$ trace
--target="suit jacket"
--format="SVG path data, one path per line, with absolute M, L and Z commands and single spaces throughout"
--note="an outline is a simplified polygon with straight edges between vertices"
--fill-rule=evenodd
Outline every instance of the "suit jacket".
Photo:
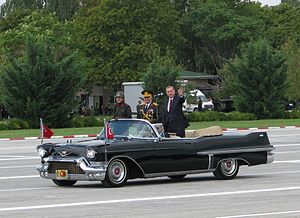
M 132 116 L 132 114 L 131 109 L 129 105 L 123 102 L 123 103 L 118 104 L 118 103 L 114 105 L 113 110 L 113 118 L 117 119 L 118 118 L 131 118 Z
M 168 106 L 169 98 L 166 99 L 164 103 L 162 115 L 162 120 L 164 128 L 166 132 L 174 132 L 178 133 L 179 131 L 183 131 L 185 128 L 189 126 L 189 125 L 184 115 L 182 110 L 182 106 L 185 101 L 185 99 L 186 98 L 175 95 L 173 99 L 172 108 L 170 112 L 168 112 Z

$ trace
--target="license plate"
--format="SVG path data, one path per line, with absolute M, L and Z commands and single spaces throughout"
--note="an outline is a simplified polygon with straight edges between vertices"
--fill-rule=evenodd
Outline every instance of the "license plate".
M 56 170 L 56 178 L 59 179 L 68 179 L 69 175 L 68 174 L 68 170 Z

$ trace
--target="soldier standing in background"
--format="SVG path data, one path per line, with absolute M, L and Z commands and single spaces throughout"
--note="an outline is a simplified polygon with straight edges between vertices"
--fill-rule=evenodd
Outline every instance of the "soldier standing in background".
M 123 118 L 131 118 L 132 116 L 131 107 L 127 104 L 124 101 L 124 92 L 120 91 L 118 91 L 117 93 L 116 91 L 115 99 L 116 103 L 113 108 L 113 117 L 114 119 Z
M 158 120 L 158 104 L 155 102 L 153 102 L 153 93 L 150 91 L 145 90 L 141 92 L 144 98 L 144 102 L 137 106 L 137 118 L 140 119 L 145 119 L 152 123 L 156 123 Z

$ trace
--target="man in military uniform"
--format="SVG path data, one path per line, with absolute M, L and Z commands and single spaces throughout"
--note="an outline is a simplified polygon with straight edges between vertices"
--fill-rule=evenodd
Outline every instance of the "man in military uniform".
M 116 91 L 115 99 L 116 103 L 113 108 L 113 117 L 114 119 L 123 118 L 131 118 L 132 116 L 131 107 L 127 104 L 124 101 L 124 93 L 122 91 L 118 91 L 117 93 Z
M 156 123 L 158 120 L 158 104 L 154 102 L 153 101 L 153 93 L 150 91 L 145 90 L 141 92 L 144 98 L 144 102 L 137 106 L 137 118 L 141 119 L 145 119 L 152 123 Z

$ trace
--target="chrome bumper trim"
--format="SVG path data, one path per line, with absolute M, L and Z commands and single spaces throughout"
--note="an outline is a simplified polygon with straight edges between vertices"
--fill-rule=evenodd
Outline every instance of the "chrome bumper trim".
M 102 181 L 105 179 L 106 171 L 107 166 L 106 166 L 104 162 L 102 162 L 102 165 L 94 166 L 89 164 L 87 160 L 85 158 L 81 157 L 82 158 L 74 159 L 66 159 L 68 160 L 61 159 L 57 159 L 49 158 L 49 159 L 45 161 L 45 163 L 38 166 L 35 168 L 38 170 L 41 177 L 47 179 L 58 179 L 55 173 L 48 173 L 48 163 L 51 162 L 75 162 L 77 166 L 81 168 L 85 173 L 86 174 L 69 174 L 67 179 L 63 179 L 63 180 L 67 180 L 88 181 Z
M 268 152 L 267 155 L 267 162 L 266 163 L 268 164 L 273 162 L 274 160 L 274 153 L 270 152 Z

